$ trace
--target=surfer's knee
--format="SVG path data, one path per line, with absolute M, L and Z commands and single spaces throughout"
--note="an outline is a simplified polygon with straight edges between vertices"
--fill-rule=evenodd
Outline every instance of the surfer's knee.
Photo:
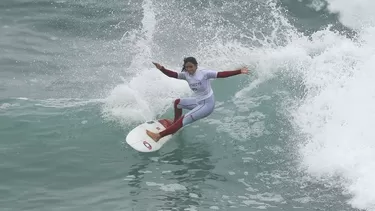
M 209 103 L 209 105 L 207 105 L 207 112 L 209 116 L 214 110 L 215 108 L 215 102 L 211 102 L 213 103 Z
M 182 125 L 185 126 L 194 122 L 195 121 L 197 120 L 194 120 L 193 116 L 189 114 L 190 115 L 186 115 L 181 118 L 183 118 L 182 121 Z
M 174 102 L 174 106 L 176 109 L 179 103 L 180 103 L 180 99 L 176 99 Z
M 200 115 L 199 116 L 199 118 L 204 118 L 210 115 L 211 115 L 211 114 L 214 110 L 214 106 L 210 105 L 206 105 L 202 110 L 203 111 L 196 116 Z
M 212 97 L 211 99 L 207 100 L 206 104 L 203 109 L 204 110 L 203 112 L 205 117 L 209 115 L 214 111 L 215 107 L 215 102 Z
M 214 110 L 214 106 L 210 104 L 207 104 L 200 109 L 195 112 L 191 113 L 190 115 L 193 120 L 194 121 L 205 118 L 206 117 L 210 115 Z
M 213 114 L 214 108 L 215 107 L 210 107 L 206 110 L 205 115 L 206 118 L 208 116 L 211 115 L 212 112 Z

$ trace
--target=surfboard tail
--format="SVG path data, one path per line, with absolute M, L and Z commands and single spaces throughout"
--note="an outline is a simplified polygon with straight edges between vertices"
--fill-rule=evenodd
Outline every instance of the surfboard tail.
M 160 119 L 158 120 L 151 120 L 143 123 L 134 128 L 130 131 L 126 137 L 126 143 L 134 149 L 140 152 L 151 152 L 159 150 L 163 145 L 171 139 L 171 135 L 166 136 L 162 138 L 157 142 L 155 142 L 152 138 L 147 135 L 146 130 L 148 130 L 152 131 L 156 133 L 161 131 L 164 130 L 163 127 L 168 127 L 173 124 L 173 121 L 169 119 Z

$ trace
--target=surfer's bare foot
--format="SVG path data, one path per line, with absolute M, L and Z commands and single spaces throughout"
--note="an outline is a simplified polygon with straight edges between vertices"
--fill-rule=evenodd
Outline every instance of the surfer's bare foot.
M 160 134 L 151 132 L 152 131 L 146 130 L 147 135 L 151 137 L 155 142 L 158 142 L 161 137 Z

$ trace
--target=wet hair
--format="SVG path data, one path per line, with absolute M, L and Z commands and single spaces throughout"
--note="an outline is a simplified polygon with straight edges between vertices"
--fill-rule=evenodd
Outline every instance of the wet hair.
M 184 61 L 183 67 L 182 68 L 182 72 L 187 70 L 185 68 L 186 63 L 190 62 L 191 63 L 195 65 L 198 65 L 197 60 L 193 57 L 185 57 L 183 61 Z

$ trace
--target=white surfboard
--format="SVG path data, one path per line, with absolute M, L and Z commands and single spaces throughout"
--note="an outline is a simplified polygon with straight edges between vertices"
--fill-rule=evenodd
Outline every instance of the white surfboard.
M 173 121 L 168 119 L 161 119 L 159 120 L 154 120 L 143 123 L 139 125 L 133 129 L 129 132 L 126 138 L 126 142 L 134 149 L 140 152 L 153 152 L 158 150 L 166 143 L 171 139 L 172 135 L 169 135 L 162 138 L 157 142 L 156 142 L 146 134 L 146 129 L 151 131 L 154 132 L 159 132 L 165 130 L 165 128 L 171 125 Z

